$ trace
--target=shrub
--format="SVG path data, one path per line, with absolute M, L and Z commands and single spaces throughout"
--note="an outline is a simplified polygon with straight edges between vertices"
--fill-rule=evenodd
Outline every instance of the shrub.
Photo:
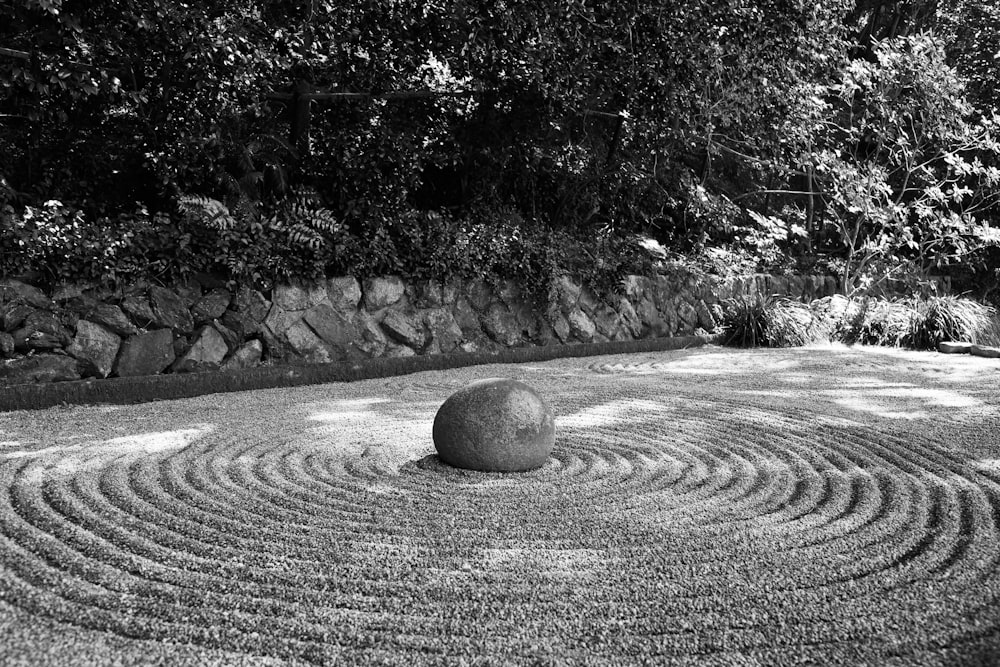
M 916 313 L 908 302 L 869 297 L 848 299 L 840 297 L 843 301 L 833 322 L 831 339 L 850 345 L 857 343 L 868 345 L 875 345 L 899 347 L 905 345 Z
M 951 296 L 937 296 L 892 300 L 876 297 L 849 298 L 838 295 L 814 301 L 811 305 L 817 324 L 816 329 L 831 339 L 850 345 L 858 344 L 927 349 L 936 349 L 939 341 L 958 340 L 984 344 L 996 344 L 1000 339 L 1000 329 L 994 308 L 970 299 Z
M 995 344 L 998 340 L 998 328 L 995 309 L 972 299 L 950 296 L 937 296 L 912 302 L 914 315 L 905 342 L 907 346 L 919 349 L 936 349 L 940 341 L 967 341 L 979 344 Z
M 723 344 L 740 347 L 792 347 L 804 345 L 814 339 L 813 314 L 805 304 L 771 295 L 762 295 L 755 292 L 731 298 L 724 305 Z

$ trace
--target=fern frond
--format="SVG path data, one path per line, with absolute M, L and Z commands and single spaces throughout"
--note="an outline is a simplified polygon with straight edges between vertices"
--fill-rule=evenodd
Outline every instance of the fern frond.
M 294 244 L 300 245 L 308 247 L 312 250 L 318 250 L 325 244 L 325 240 L 317 232 L 306 224 L 299 223 L 292 226 L 287 232 L 289 240 Z
M 177 200 L 181 211 L 192 220 L 207 227 L 218 230 L 225 230 L 232 229 L 236 223 L 227 206 L 220 201 L 203 195 L 183 195 Z

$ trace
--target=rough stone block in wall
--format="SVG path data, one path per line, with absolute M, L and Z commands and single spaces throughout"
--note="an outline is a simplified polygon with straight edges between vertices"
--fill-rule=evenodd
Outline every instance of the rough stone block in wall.
M 516 347 L 522 342 L 522 332 L 516 317 L 507 307 L 499 303 L 491 304 L 482 319 L 483 328 L 490 337 L 499 344 L 505 347 Z
M 469 282 L 466 287 L 465 294 L 468 301 L 476 311 L 481 313 L 486 311 L 493 300 L 493 295 L 491 290 L 485 281 L 477 279 Z
M 390 310 L 385 315 L 381 323 L 383 327 L 392 339 L 417 351 L 422 351 L 427 342 L 426 335 L 421 321 L 416 318 L 394 310 Z
M 67 381 L 80 379 L 77 363 L 75 359 L 67 356 L 51 354 L 37 354 L 37 355 L 6 360 L 0 363 L 0 385 L 7 385 Z
M 167 368 L 175 359 L 173 344 L 173 336 L 170 329 L 161 329 L 141 334 L 129 338 L 122 343 L 115 365 L 115 373 L 119 376 L 137 376 L 158 374 Z
M 337 310 L 344 312 L 354 312 L 358 308 L 362 295 L 361 287 L 356 279 L 352 276 L 330 278 L 326 282 L 326 291 L 327 297 L 332 307 Z
M 563 344 L 569 342 L 571 336 L 571 332 L 569 322 L 561 312 L 556 311 L 550 314 L 548 320 L 555 334 Z
M 356 313 L 354 320 L 356 326 L 360 334 L 360 339 L 356 344 L 359 350 L 369 357 L 378 357 L 383 355 L 388 345 L 387 339 L 377 321 L 366 310 L 361 310 Z
M 593 341 L 597 332 L 596 328 L 592 320 L 580 308 L 576 308 L 571 311 L 567 317 L 572 335 L 582 342 L 587 343 Z
M 676 312 L 683 332 L 693 332 L 698 325 L 699 320 L 697 310 L 692 304 L 687 301 L 680 301 L 677 306 Z
M 66 350 L 68 354 L 78 360 L 80 368 L 87 374 L 102 378 L 107 377 L 111 372 L 121 344 L 121 338 L 98 323 L 93 323 L 86 320 L 80 320 L 77 324 L 76 334 Z
M 303 319 L 324 342 L 338 349 L 348 350 L 353 343 L 359 339 L 359 333 L 351 316 L 334 309 L 328 302 L 322 302 L 305 312 Z
M 365 308 L 370 312 L 382 309 L 397 304 L 405 294 L 405 286 L 402 280 L 396 276 L 372 278 L 365 280 L 363 292 Z
M 272 302 L 283 310 L 290 312 L 307 310 L 319 304 L 327 298 L 327 294 L 324 284 L 299 284 L 297 285 L 276 285 L 272 291 Z
M 192 315 L 196 323 L 204 323 L 220 317 L 224 314 L 231 302 L 232 296 L 230 292 L 224 288 L 215 288 L 200 298 L 191 309 Z
M 459 346 L 463 339 L 463 332 L 456 322 L 450 311 L 443 307 L 429 310 L 424 313 L 424 323 L 430 333 L 432 343 L 439 352 L 446 353 L 451 352 Z
M 154 317 L 154 325 L 163 328 L 169 328 L 180 334 L 186 334 L 191 333 L 194 327 L 194 321 L 184 300 L 174 291 L 158 286 L 151 286 L 148 291 Z
M 337 360 L 336 352 L 316 335 L 314 331 L 302 320 L 292 325 L 284 334 L 290 348 L 299 359 L 308 363 L 327 363 Z

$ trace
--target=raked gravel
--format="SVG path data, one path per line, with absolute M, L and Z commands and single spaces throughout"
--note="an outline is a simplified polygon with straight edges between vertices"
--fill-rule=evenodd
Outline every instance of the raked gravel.
M 351 383 L 224 394 L 141 405 L 74 407 L 0 414 L 0 665 L 538 664 L 653 665 L 1000 665 L 1000 360 L 878 349 L 830 347 L 774 351 L 734 351 L 714 348 L 473 367 Z M 544 467 L 524 474 L 480 473 L 449 468 L 435 458 L 430 430 L 436 410 L 451 393 L 474 379 L 513 377 L 537 389 L 556 413 L 556 448 Z

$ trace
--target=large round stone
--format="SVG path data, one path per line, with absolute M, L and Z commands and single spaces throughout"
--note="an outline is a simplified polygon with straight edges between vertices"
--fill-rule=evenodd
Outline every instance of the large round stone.
M 440 459 L 453 466 L 480 471 L 499 472 L 524 471 L 541 466 L 552 451 L 555 437 L 554 420 L 552 410 L 533 389 L 524 383 L 510 379 L 487 379 L 472 383 L 456 392 L 446 400 L 437 413 L 433 427 L 433 440 Z

